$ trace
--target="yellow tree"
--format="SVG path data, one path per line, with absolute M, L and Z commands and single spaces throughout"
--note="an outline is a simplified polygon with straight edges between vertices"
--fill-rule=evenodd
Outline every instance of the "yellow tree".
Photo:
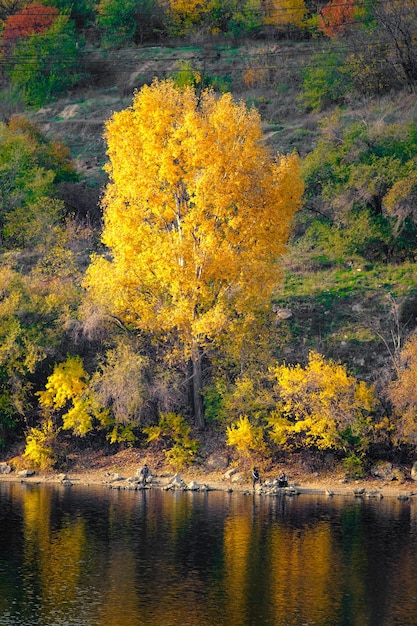
M 192 362 L 193 406 L 196 425 L 203 427 L 201 356 L 207 342 L 213 343 L 238 318 L 247 319 L 269 306 L 270 296 L 278 278 L 278 260 L 284 251 L 294 213 L 300 207 L 303 190 L 297 155 L 273 157 L 262 141 L 261 123 L 257 111 L 234 101 L 229 93 L 219 98 L 209 89 L 198 97 L 192 86 L 181 89 L 170 80 L 152 83 L 137 93 L 130 108 L 114 114 L 106 126 L 110 180 L 103 199 L 104 221 L 103 241 L 111 254 L 94 258 L 86 276 L 86 285 L 94 297 L 109 307 L 113 315 L 136 328 L 162 338 L 175 337 L 181 342 L 185 357 Z
M 168 0 L 164 4 L 168 10 L 168 14 L 172 21 L 172 29 L 174 34 L 185 35 L 202 23 L 209 12 L 212 4 L 211 0 Z
M 265 16 L 264 19 L 265 23 L 273 25 L 279 28 L 285 28 L 295 26 L 300 28 L 304 28 L 304 21 L 307 17 L 308 11 L 304 0 L 261 0 L 261 5 Z

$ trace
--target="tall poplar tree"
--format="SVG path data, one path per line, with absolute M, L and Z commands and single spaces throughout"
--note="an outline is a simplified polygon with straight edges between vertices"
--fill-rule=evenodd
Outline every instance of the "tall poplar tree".
M 154 83 L 141 89 L 135 96 L 131 107 L 113 115 L 106 125 L 109 162 L 107 168 L 110 178 L 103 200 L 104 224 L 102 239 L 110 254 L 95 257 L 87 273 L 86 285 L 95 298 L 108 306 L 112 314 L 134 327 L 164 339 L 174 337 L 179 338 L 186 359 L 192 363 L 193 409 L 195 422 L 198 427 L 204 426 L 201 361 L 204 348 L 239 317 L 249 316 L 269 307 L 271 294 L 278 279 L 278 261 L 284 251 L 294 213 L 300 206 L 303 189 L 297 155 L 273 157 L 263 142 L 259 114 L 226 94 L 219 98 L 209 89 L 198 96 L 192 86 L 181 90 L 169 80 Z

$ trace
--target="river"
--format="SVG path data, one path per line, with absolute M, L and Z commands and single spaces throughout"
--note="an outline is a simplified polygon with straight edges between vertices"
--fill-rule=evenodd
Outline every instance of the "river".
M 34 485 L 0 482 L 0 626 L 416 626 L 417 618 L 417 502 L 386 498 L 382 500 L 336 496 L 265 496 L 220 492 L 166 492 L 156 489 L 141 491 L 120 491 L 97 487 L 66 487 L 59 485 Z

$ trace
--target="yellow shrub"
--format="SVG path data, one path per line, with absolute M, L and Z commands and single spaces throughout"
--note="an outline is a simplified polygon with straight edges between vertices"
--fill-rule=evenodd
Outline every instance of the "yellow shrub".
M 263 437 L 263 427 L 252 424 L 247 416 L 240 416 L 239 419 L 227 428 L 227 434 L 226 443 L 230 446 L 235 446 L 238 451 L 247 457 L 253 452 L 263 452 L 265 449 L 265 443 Z
M 56 460 L 53 447 L 54 440 L 55 440 L 59 431 L 55 428 L 51 419 L 46 419 L 40 427 L 41 428 L 31 428 L 26 438 L 26 447 L 23 456 L 29 460 L 30 460 L 33 465 L 43 470 L 51 468 L 54 464 Z
M 348 438 L 363 444 L 371 424 L 370 414 L 377 403 L 373 388 L 349 375 L 344 365 L 326 359 L 321 355 L 313 351 L 309 354 L 309 361 L 305 369 L 298 364 L 294 366 L 281 365 L 271 369 L 276 380 L 275 389 L 278 399 L 276 410 L 271 413 L 268 420 L 271 431 L 271 438 L 279 445 L 290 446 L 305 445 L 322 449 L 337 448 L 344 449 Z
M 181 415 L 174 413 L 160 414 L 158 424 L 143 428 L 143 432 L 147 435 L 147 443 L 154 441 L 161 441 L 167 448 L 165 452 L 166 459 L 168 463 L 173 469 L 177 470 L 190 465 L 193 461 L 198 450 L 199 445 L 196 439 L 191 438 L 191 429 L 187 422 Z

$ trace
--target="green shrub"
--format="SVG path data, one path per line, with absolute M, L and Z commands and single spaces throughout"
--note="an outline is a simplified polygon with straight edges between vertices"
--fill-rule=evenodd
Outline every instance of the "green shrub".
M 351 88 L 350 81 L 346 72 L 343 68 L 343 57 L 338 53 L 331 52 L 330 50 L 324 50 L 323 52 L 315 55 L 311 58 L 311 63 L 302 73 L 303 80 L 301 93 L 298 99 L 298 103 L 305 109 L 316 111 L 321 111 L 331 104 L 335 104 L 342 103 L 344 98 L 349 92 Z
M 346 472 L 346 477 L 350 479 L 362 479 L 364 476 L 363 465 L 363 461 L 357 455 L 353 454 L 343 459 L 343 466 Z

